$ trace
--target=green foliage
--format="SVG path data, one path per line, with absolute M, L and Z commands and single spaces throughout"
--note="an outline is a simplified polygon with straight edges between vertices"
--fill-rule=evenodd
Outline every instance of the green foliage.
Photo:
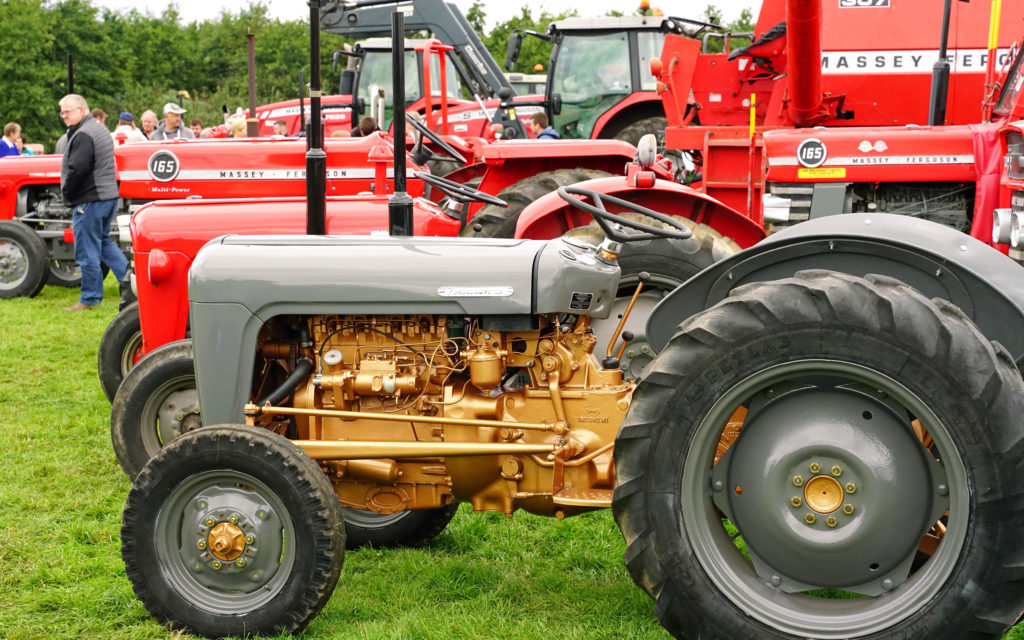
M 282 21 L 269 18 L 266 6 L 258 1 L 235 13 L 222 12 L 214 21 L 186 23 L 173 3 L 159 16 L 96 9 L 89 0 L 62 0 L 48 4 L 39 0 L 3 0 L 0 4 L 0 51 L 0 77 L 4 77 L 4 92 L 0 92 L 0 123 L 19 121 L 29 142 L 42 142 L 49 151 L 64 129 L 58 114 L 57 101 L 67 93 L 67 59 L 72 55 L 74 68 L 74 91 L 84 96 L 91 108 L 101 108 L 114 120 L 119 112 L 129 110 L 138 118 L 146 108 L 160 113 L 164 103 L 178 100 L 179 92 L 188 92 L 186 121 L 198 117 L 208 125 L 223 122 L 222 108 L 248 107 L 248 34 L 255 36 L 256 102 L 262 104 L 298 97 L 298 71 L 309 79 L 309 27 L 305 21 Z M 321 33 L 322 75 L 325 88 L 337 85 L 329 70 L 329 51 L 342 45 L 344 38 Z
M 723 24 L 720 10 L 713 5 L 708 5 L 700 19 L 707 22 L 722 25 L 727 33 L 732 34 L 752 33 L 756 24 L 756 19 L 750 8 L 745 8 L 741 11 L 739 19 Z M 721 53 L 724 49 L 724 44 L 722 39 L 712 39 L 708 42 L 707 53 Z M 731 48 L 741 47 L 750 44 L 750 38 L 731 39 Z
M 487 35 L 482 35 L 482 39 L 489 52 L 503 68 L 509 37 L 516 29 L 544 33 L 551 22 L 577 15 L 575 11 L 553 14 L 544 11 L 535 19 L 529 7 L 522 5 L 519 16 L 498 24 Z M 524 36 L 520 56 L 515 66 L 511 71 L 523 73 L 536 73 L 535 65 L 540 64 L 546 72 L 552 47 L 551 43 L 535 37 Z M 485 17 L 482 7 L 477 1 L 470 10 L 470 22 L 479 33 L 483 33 L 482 25 Z

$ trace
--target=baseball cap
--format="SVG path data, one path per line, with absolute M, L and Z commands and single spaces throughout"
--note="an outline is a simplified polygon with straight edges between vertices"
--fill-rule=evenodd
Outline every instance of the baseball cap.
M 133 115 L 129 112 L 125 111 L 120 113 L 119 118 L 120 121 L 131 122 L 133 121 Z
M 166 115 L 169 113 L 181 114 L 186 113 L 186 110 L 173 102 L 169 102 L 164 105 L 163 110 L 163 114 Z

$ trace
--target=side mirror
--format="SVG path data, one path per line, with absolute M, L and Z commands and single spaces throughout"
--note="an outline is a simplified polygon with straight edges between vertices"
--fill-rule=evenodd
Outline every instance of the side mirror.
M 507 71 L 512 71 L 520 55 L 521 51 L 522 36 L 521 32 L 515 31 L 509 37 L 506 54 L 505 67 Z
M 347 69 L 341 72 L 339 91 L 339 95 L 351 95 L 353 94 L 355 79 L 355 70 Z
M 562 103 L 562 99 L 560 94 L 552 94 L 550 101 L 550 107 L 552 115 L 557 115 L 561 113 Z
M 342 53 L 340 50 L 333 50 L 331 56 L 331 68 L 333 72 L 336 72 L 338 67 L 338 63 Z

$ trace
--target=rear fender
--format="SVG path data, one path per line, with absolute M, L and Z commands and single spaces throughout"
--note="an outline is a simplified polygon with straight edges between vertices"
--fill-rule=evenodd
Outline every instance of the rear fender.
M 581 182 L 575 186 L 620 198 L 669 215 L 678 215 L 708 225 L 727 237 L 731 238 L 744 248 L 752 246 L 764 238 L 763 229 L 747 217 L 712 198 L 683 185 L 663 180 L 656 180 L 652 187 L 633 187 L 625 177 L 608 177 Z M 588 214 L 570 205 L 553 192 L 536 200 L 524 209 L 518 221 L 515 237 L 537 239 L 554 238 L 573 228 L 590 224 L 591 218 Z
M 656 351 L 663 349 L 680 323 L 722 300 L 734 289 L 744 284 L 786 278 L 801 270 L 824 269 L 860 276 L 876 274 L 892 277 L 913 287 L 928 297 L 944 299 L 954 304 L 970 317 L 989 340 L 996 340 L 1008 349 L 1020 367 L 1024 362 L 1024 289 L 1021 285 L 1023 273 L 1019 265 L 988 245 L 943 225 L 899 215 L 875 214 L 847 214 L 806 221 L 772 236 L 763 242 L 710 267 L 682 285 L 659 303 L 648 319 L 645 337 Z

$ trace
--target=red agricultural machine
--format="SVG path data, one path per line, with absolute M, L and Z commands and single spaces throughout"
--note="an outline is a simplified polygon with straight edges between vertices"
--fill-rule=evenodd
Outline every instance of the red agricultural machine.
M 993 90 L 985 74 L 1008 64 L 1012 37 L 1024 30 L 1024 5 L 1013 3 L 998 4 L 953 2 L 943 17 L 929 2 L 844 2 L 820 3 L 816 0 L 780 1 L 763 5 L 752 45 L 721 54 L 702 53 L 699 43 L 674 36 L 667 37 L 662 56 L 654 66 L 669 123 L 666 135 L 666 148 L 690 152 L 696 164 L 689 180 L 699 180 L 704 191 L 735 208 L 761 219 L 763 137 L 786 135 L 775 131 L 827 127 L 825 135 L 858 137 L 852 149 L 865 139 L 855 132 L 842 133 L 852 127 L 918 127 L 930 123 L 930 103 L 936 103 L 937 124 L 964 125 L 981 121 L 981 99 Z M 949 65 L 948 97 L 934 100 L 929 89 L 934 66 L 943 53 Z M 1011 28 L 1010 36 L 998 37 L 989 27 L 990 18 Z M 876 179 L 884 183 L 889 178 L 876 173 Z M 807 153 L 820 153 L 816 146 Z

